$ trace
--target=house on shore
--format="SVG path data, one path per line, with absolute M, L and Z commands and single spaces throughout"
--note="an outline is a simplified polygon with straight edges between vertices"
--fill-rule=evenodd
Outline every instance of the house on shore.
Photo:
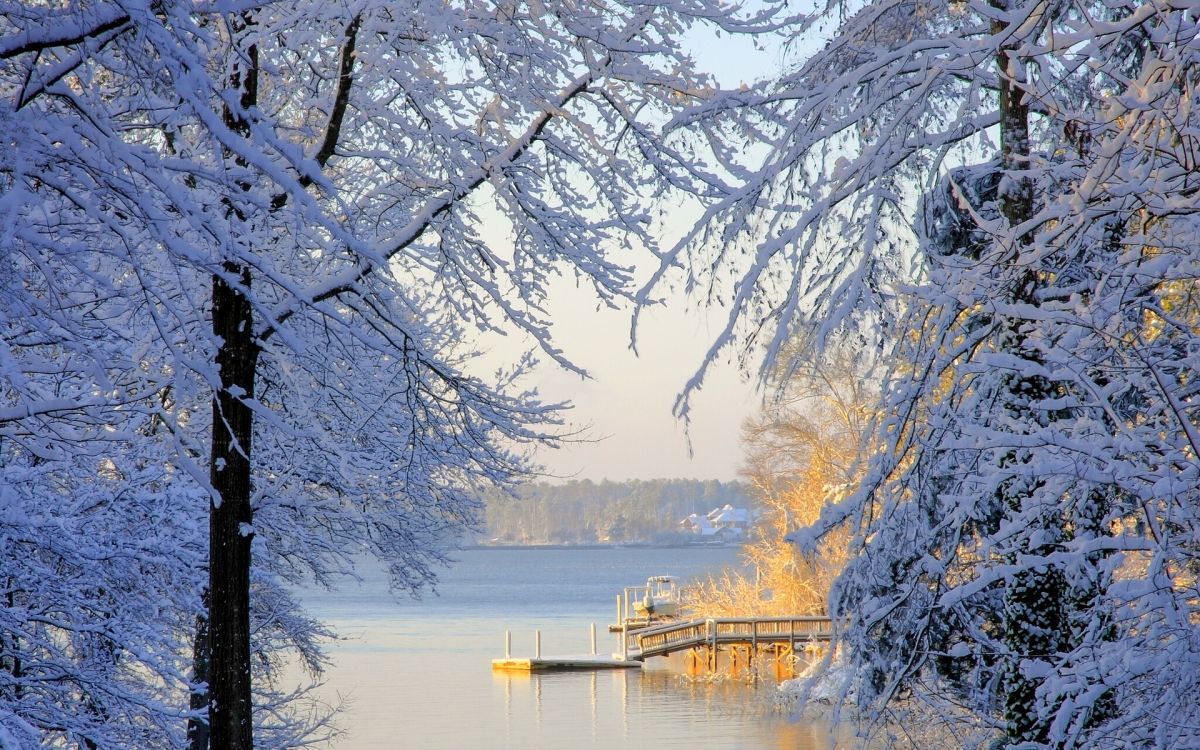
M 682 532 L 697 537 L 696 541 L 707 543 L 733 543 L 743 541 L 754 519 L 754 515 L 748 509 L 727 504 L 723 506 L 715 508 L 704 515 L 693 513 L 680 521 L 679 526 Z

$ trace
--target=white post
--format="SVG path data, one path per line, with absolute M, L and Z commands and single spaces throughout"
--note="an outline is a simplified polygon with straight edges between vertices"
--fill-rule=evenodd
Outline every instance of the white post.
M 541 634 L 540 630 L 535 630 L 535 658 L 540 660 L 541 656 Z
M 511 658 L 511 630 L 506 629 L 505 634 L 505 659 Z
M 596 657 L 597 651 L 597 632 L 596 625 L 593 621 L 590 628 L 591 644 L 591 655 Z

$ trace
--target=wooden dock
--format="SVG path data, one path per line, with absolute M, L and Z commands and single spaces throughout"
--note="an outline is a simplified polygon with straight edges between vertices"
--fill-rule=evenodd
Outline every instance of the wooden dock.
M 781 677 L 793 671 L 800 653 L 828 643 L 834 635 L 833 620 L 823 616 L 795 616 L 787 617 L 714 618 L 671 622 L 635 629 L 626 625 L 620 635 L 622 652 L 606 656 L 597 654 L 596 626 L 591 624 L 591 655 L 543 657 L 541 651 L 541 632 L 535 630 L 535 652 L 533 657 L 514 657 L 511 652 L 511 632 L 505 632 L 505 657 L 491 660 L 493 670 L 535 671 L 616 669 L 637 668 L 647 659 L 681 653 L 688 655 L 688 671 L 696 673 L 721 671 L 722 653 L 729 668 L 735 673 L 752 667 L 764 656 L 774 662 L 776 671 Z
M 792 647 L 831 640 L 833 633 L 832 619 L 822 616 L 797 616 L 791 617 L 715 618 L 670 623 L 628 632 L 626 647 L 630 659 L 644 659 L 702 647 L 715 649 L 725 646 L 748 646 L 753 647 L 786 644 Z
M 689 674 L 715 674 L 727 670 L 734 675 L 747 671 L 754 673 L 770 664 L 778 680 L 796 676 L 797 665 L 813 657 L 813 649 L 819 649 L 832 640 L 834 632 L 832 619 L 821 616 L 786 617 L 716 618 L 669 623 L 625 633 L 624 654 L 628 659 L 638 661 L 680 653 L 686 656 L 686 668 Z

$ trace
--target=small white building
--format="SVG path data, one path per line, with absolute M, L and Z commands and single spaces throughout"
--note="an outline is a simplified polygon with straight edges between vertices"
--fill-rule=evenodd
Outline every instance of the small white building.
M 711 536 L 716 530 L 712 523 L 707 517 L 692 513 L 687 517 L 680 521 L 679 525 L 684 532 L 693 534 L 704 537 Z
M 736 541 L 746 534 L 755 516 L 747 509 L 727 504 L 721 507 L 714 508 L 705 515 L 694 513 L 683 519 L 679 524 L 682 531 L 707 539 L 715 540 Z
M 715 515 L 710 514 L 708 518 L 713 526 L 719 530 L 725 529 L 745 532 L 749 528 L 751 520 L 751 514 L 746 508 L 734 507 L 728 504 L 714 512 Z

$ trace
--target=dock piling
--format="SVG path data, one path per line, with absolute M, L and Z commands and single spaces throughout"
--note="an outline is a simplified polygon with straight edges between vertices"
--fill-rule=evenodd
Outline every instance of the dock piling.
M 595 656 L 597 653 L 597 635 L 596 624 L 593 622 L 590 627 L 591 655 Z
M 506 629 L 505 634 L 505 659 L 511 658 L 511 630 Z
M 535 630 L 535 658 L 540 660 L 541 656 L 541 634 L 540 630 Z

